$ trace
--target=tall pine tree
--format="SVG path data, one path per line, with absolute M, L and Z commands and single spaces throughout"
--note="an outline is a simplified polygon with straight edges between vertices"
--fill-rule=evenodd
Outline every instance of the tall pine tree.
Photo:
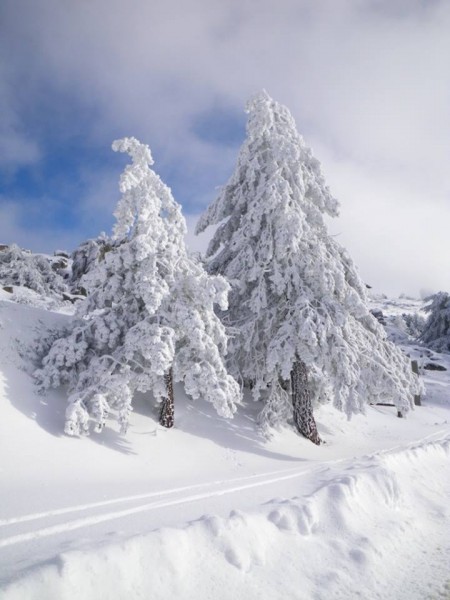
M 194 398 L 202 397 L 211 402 L 219 414 L 231 418 L 241 395 L 238 384 L 226 371 L 223 360 L 227 343 L 224 327 L 214 312 L 214 303 L 226 310 L 229 286 L 223 277 L 208 275 L 201 265 L 187 254 L 184 239 L 186 228 L 183 216 L 169 189 L 150 167 L 153 163 L 149 148 L 131 137 L 114 142 L 113 150 L 128 153 L 132 161 L 121 176 L 120 187 L 122 194 L 115 213 L 117 220 L 112 241 L 80 282 L 88 291 L 88 299 L 78 305 L 77 318 L 68 334 L 54 342 L 35 375 L 43 388 L 68 384 L 70 394 L 65 430 L 70 435 L 87 432 L 92 420 L 97 430 L 102 429 L 110 412 L 116 414 L 123 431 L 127 429 L 134 391 L 151 392 L 161 403 L 161 424 L 167 427 L 173 426 L 173 380 L 183 382 L 187 394 Z
M 273 425 L 292 416 L 299 431 L 315 443 L 321 443 L 312 412 L 315 404 L 332 400 L 337 407 L 350 414 L 363 410 L 367 402 L 393 400 L 400 411 L 410 409 L 418 383 L 401 351 L 387 340 L 383 330 L 366 308 L 365 287 L 348 255 L 328 234 L 323 215 L 338 216 L 338 205 L 325 183 L 320 164 L 305 145 L 288 110 L 263 92 L 248 103 L 247 137 L 241 149 L 234 174 L 198 223 L 197 234 L 211 225 L 219 225 L 207 250 L 209 273 L 226 275 L 232 286 L 228 311 L 221 316 L 233 335 L 229 348 L 229 369 L 237 379 L 252 388 L 254 399 L 264 401 L 261 419 L 262 425 Z

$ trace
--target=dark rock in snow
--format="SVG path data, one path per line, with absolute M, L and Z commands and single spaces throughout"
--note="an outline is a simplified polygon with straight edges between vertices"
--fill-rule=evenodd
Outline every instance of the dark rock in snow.
M 82 287 L 77 288 L 74 290 L 73 291 L 73 295 L 80 297 L 87 297 L 87 291 L 84 287 L 80 286 Z
M 447 371 L 447 368 L 442 365 L 438 364 L 439 363 L 429 362 L 431 363 L 427 363 L 422 367 L 427 370 L 440 371 Z
M 386 325 L 386 322 L 385 317 L 382 311 L 378 309 L 373 309 L 369 311 L 382 325 Z
M 64 301 L 69 301 L 73 304 L 77 301 L 83 300 L 86 298 L 82 295 L 77 295 L 65 293 L 64 294 L 63 292 L 62 297 Z
M 67 269 L 68 267 L 68 261 L 66 258 L 62 257 L 57 260 L 51 262 L 51 267 L 55 272 L 59 272 L 61 270 Z

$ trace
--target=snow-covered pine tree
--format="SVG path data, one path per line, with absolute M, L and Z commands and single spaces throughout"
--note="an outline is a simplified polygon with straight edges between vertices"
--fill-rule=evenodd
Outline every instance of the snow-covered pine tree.
M 419 384 L 402 352 L 387 340 L 383 329 L 369 313 L 366 303 L 365 287 L 347 253 L 328 235 L 323 215 L 338 216 L 338 205 L 325 183 L 320 164 L 305 145 L 288 110 L 262 92 L 248 103 L 247 137 L 241 149 L 234 174 L 198 222 L 197 234 L 209 226 L 219 224 L 207 251 L 209 273 L 226 275 L 232 285 L 228 311 L 222 315 L 223 321 L 234 334 L 229 345 L 229 370 L 237 379 L 252 388 L 255 400 L 265 400 L 260 422 L 265 426 L 273 425 L 289 418 L 292 413 L 298 430 L 315 443 L 320 442 L 312 412 L 313 405 L 331 400 L 349 415 L 363 410 L 366 403 L 390 400 L 403 412 L 409 409 Z
M 161 424 L 168 426 L 173 425 L 173 399 L 172 380 L 183 381 L 186 393 L 195 398 L 202 397 L 211 402 L 219 414 L 231 418 L 242 395 L 238 384 L 226 371 L 222 357 L 226 352 L 227 339 L 224 328 L 214 311 L 214 303 L 226 309 L 229 284 L 220 276 L 209 276 L 202 266 L 188 255 L 184 244 L 185 220 L 169 189 L 150 167 L 153 163 L 149 148 L 132 137 L 113 142 L 113 150 L 128 153 L 132 160 L 121 176 L 120 185 L 122 196 L 115 211 L 116 223 L 111 247 L 82 279 L 82 284 L 89 292 L 87 300 L 77 306 L 77 318 L 70 333 L 54 342 L 35 375 L 43 389 L 68 384 L 70 393 L 65 430 L 69 435 L 88 431 L 90 419 L 94 421 L 97 431 L 102 429 L 110 412 L 116 412 L 123 431 L 127 429 L 134 391 L 151 391 L 162 404 Z
M 429 315 L 419 339 L 425 345 L 439 352 L 450 352 L 450 295 L 445 292 L 440 292 L 432 296 L 431 301 L 424 309 Z

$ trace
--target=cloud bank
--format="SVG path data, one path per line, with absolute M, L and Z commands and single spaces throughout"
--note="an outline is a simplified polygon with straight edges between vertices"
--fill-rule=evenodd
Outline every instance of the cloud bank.
M 226 0 L 134 0 L 96 0 L 73 2 L 66 0 L 3 0 L 0 12 L 0 109 L 0 169 L 13 183 L 25 169 L 43 170 L 55 154 L 77 147 L 79 157 L 90 149 L 86 162 L 71 178 L 69 166 L 64 172 L 73 196 L 73 228 L 55 234 L 70 241 L 110 227 L 112 210 L 117 199 L 116 182 L 123 165 L 117 157 L 95 160 L 93 149 L 105 158 L 112 139 L 132 134 L 151 145 L 157 168 L 189 215 L 198 214 L 214 197 L 216 186 L 223 185 L 231 172 L 244 131 L 244 105 L 250 95 L 262 88 L 291 109 L 300 130 L 322 164 L 331 189 L 341 202 L 341 216 L 329 228 L 349 250 L 366 281 L 389 293 L 417 293 L 421 287 L 450 290 L 447 225 L 450 215 L 448 166 L 450 159 L 450 36 L 450 4 L 444 1 L 396 0 Z M 2 213 L 9 217 L 0 224 L 0 237 L 13 230 L 33 228 L 27 217 L 25 193 L 12 195 L 12 183 L 2 199 Z M 58 191 L 51 198 L 58 204 Z

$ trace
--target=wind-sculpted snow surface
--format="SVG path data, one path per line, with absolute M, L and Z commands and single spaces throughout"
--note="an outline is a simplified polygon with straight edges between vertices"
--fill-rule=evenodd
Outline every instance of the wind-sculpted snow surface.
M 171 432 L 161 428 L 148 411 L 149 397 L 137 394 L 126 437 L 107 422 L 102 434 L 76 439 L 62 435 L 66 400 L 63 389 L 38 395 L 20 351 L 45 330 L 70 325 L 70 316 L 13 303 L 10 294 L 0 290 L 0 579 L 1 600 L 157 599 L 295 599 L 442 600 L 448 591 L 450 470 L 449 465 L 450 418 L 449 413 L 450 371 L 424 371 L 428 388 L 421 407 L 399 420 L 393 407 L 373 406 L 350 421 L 330 405 L 321 405 L 316 412 L 319 433 L 326 443 L 318 447 L 284 427 L 268 441 L 261 436 L 256 423 L 257 405 L 246 401 L 233 420 L 220 418 L 208 401 L 187 402 L 179 383 L 176 392 L 180 398 L 177 424 Z M 439 362 L 450 368 L 450 355 L 442 355 Z M 427 357 L 415 354 L 421 369 Z
M 226 483 L 182 490 L 176 498 L 159 499 L 159 505 L 203 501 L 217 494 L 234 494 L 246 488 L 279 485 L 285 478 L 293 481 L 299 494 L 289 498 L 273 498 L 251 512 L 232 510 L 228 517 L 204 516 L 180 529 L 165 528 L 112 545 L 103 545 L 83 551 L 64 553 L 51 563 L 41 565 L 3 588 L 3 600 L 69 600 L 79 598 L 96 600 L 99 596 L 117 600 L 144 598 L 160 599 L 175 598 L 182 600 L 288 598 L 326 600 L 330 598 L 418 600 L 445 597 L 450 556 L 449 506 L 446 499 L 450 493 L 450 436 L 436 441 L 424 441 L 411 447 L 362 458 L 354 463 L 344 462 L 317 470 L 321 482 L 312 493 L 304 495 L 302 488 L 302 468 L 287 475 L 279 474 L 264 478 L 249 478 L 233 485 Z M 158 506 L 158 501 L 136 507 L 128 512 L 148 511 Z M 91 518 L 92 522 L 115 517 L 113 512 Z
M 370 402 L 394 402 L 400 411 L 408 412 L 421 385 L 411 371 L 410 363 L 400 350 L 388 341 L 382 328 L 369 312 L 364 285 L 352 261 L 344 250 L 327 233 L 324 216 L 337 216 L 338 205 L 326 185 L 319 163 L 296 130 L 296 125 L 288 109 L 273 100 L 263 91 L 248 104 L 247 138 L 240 151 L 235 171 L 227 184 L 199 221 L 196 232 L 201 232 L 211 225 L 219 225 L 208 248 L 210 273 L 226 275 L 232 285 L 228 311 L 223 314 L 223 320 L 233 332 L 229 350 L 229 366 L 234 377 L 250 384 L 255 399 L 265 399 L 262 421 L 271 424 L 285 421 L 291 412 L 286 391 L 295 362 L 299 359 L 307 365 L 314 404 L 331 401 L 348 415 L 362 411 Z

